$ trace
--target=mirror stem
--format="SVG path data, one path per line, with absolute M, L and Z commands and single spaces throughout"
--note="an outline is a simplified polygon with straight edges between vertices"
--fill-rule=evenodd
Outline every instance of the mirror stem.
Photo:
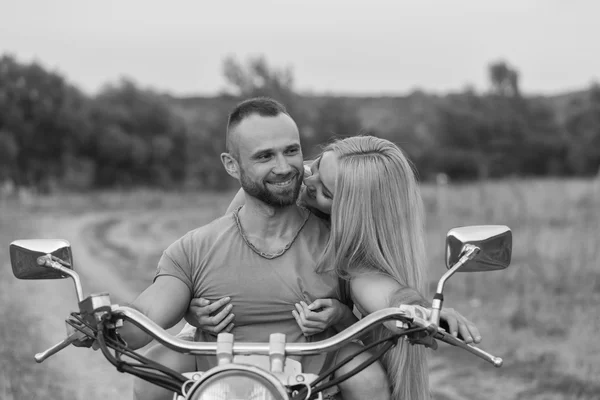
M 69 265 L 62 260 L 49 254 L 45 256 L 40 256 L 37 260 L 38 265 L 52 268 L 58 270 L 64 274 L 69 276 L 73 279 L 75 286 L 78 302 L 81 302 L 83 299 L 83 292 L 80 278 L 78 274 L 74 271 L 70 269 L 63 266 L 62 263 Z
M 479 247 L 470 244 L 466 244 L 463 249 L 463 255 L 441 278 L 438 283 L 436 293 L 432 302 L 432 312 L 430 322 L 434 323 L 438 327 L 439 323 L 440 314 L 444 298 L 443 297 L 443 291 L 446 280 L 452 276 L 464 263 L 474 258 L 476 254 L 480 251 Z

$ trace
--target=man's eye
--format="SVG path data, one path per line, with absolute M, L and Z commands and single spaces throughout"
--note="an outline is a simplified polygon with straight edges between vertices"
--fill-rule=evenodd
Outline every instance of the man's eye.
M 300 149 L 289 149 L 291 150 L 287 150 L 287 154 L 289 155 L 293 155 L 298 154 L 299 150 Z

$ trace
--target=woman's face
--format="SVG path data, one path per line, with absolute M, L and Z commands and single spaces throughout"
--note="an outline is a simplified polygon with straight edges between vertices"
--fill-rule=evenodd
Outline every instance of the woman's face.
M 331 215 L 331 211 L 335 189 L 335 178 L 337 175 L 337 155 L 331 151 L 326 151 L 318 159 L 314 161 L 310 167 L 310 176 L 305 176 L 304 181 L 305 187 L 301 194 L 301 200 L 308 206 L 317 209 L 322 212 Z

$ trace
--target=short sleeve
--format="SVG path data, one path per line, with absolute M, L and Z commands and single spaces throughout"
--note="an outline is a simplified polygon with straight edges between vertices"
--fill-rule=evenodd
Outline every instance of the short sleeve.
M 187 238 L 184 236 L 169 246 L 163 253 L 159 261 L 155 276 L 154 281 L 160 276 L 172 276 L 179 279 L 187 285 L 191 293 L 194 293 L 193 287 L 192 270 L 185 244 Z

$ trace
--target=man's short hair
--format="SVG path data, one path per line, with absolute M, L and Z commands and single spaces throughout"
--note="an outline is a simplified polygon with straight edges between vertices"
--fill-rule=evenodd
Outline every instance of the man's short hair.
M 232 130 L 245 119 L 255 114 L 266 117 L 274 117 L 283 114 L 289 115 L 284 105 L 273 99 L 266 97 L 259 97 L 246 100 L 238 104 L 229 115 L 228 119 L 226 135 L 226 148 L 228 153 L 237 158 L 237 149 L 232 140 Z

